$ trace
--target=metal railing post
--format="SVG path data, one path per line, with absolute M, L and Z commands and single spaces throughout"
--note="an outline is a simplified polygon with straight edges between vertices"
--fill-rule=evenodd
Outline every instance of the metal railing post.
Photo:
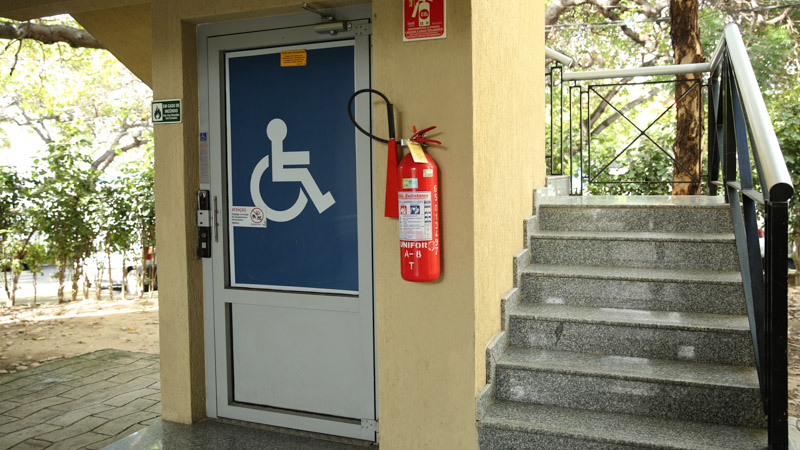
M 788 306 L 787 295 L 788 202 L 767 202 L 765 206 L 766 210 L 765 232 L 766 286 L 766 331 L 767 341 L 766 350 L 768 395 L 767 402 L 769 448 L 775 449 L 788 449 L 788 419 L 787 415 L 788 401 L 787 385 L 788 381 L 787 368 L 788 363 L 787 350 L 787 310 Z

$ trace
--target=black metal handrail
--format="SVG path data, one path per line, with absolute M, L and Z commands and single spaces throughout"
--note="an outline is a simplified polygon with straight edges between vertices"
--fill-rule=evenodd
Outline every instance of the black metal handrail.
M 730 205 L 754 349 L 762 400 L 768 420 L 769 447 L 777 449 L 788 449 L 787 396 L 787 285 L 788 201 L 793 196 L 793 185 L 737 26 L 730 23 L 725 29 L 723 39 L 712 61 L 709 95 L 708 134 L 709 162 L 709 195 L 715 195 L 718 187 L 723 187 L 726 200 Z M 762 205 L 764 217 L 765 251 L 763 263 L 759 244 L 757 206 Z M 757 181 L 752 177 L 751 156 L 756 165 Z M 718 181 L 720 168 L 722 172 L 722 182 Z

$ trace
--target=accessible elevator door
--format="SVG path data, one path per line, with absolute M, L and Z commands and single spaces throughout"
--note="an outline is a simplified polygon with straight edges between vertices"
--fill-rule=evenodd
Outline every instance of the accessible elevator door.
M 369 33 L 351 31 L 322 37 L 310 27 L 291 28 L 209 37 L 207 43 L 207 103 L 201 90 L 201 115 L 207 112 L 208 130 L 205 136 L 201 119 L 201 151 L 204 138 L 208 149 L 208 176 L 215 226 L 211 260 L 203 274 L 211 278 L 212 300 L 206 299 L 207 332 L 213 329 L 213 363 L 216 416 L 372 440 L 376 432 L 371 154 L 369 141 L 357 135 L 347 116 L 346 104 L 354 90 L 369 87 Z M 370 121 L 369 103 L 356 104 L 356 113 L 365 124 Z

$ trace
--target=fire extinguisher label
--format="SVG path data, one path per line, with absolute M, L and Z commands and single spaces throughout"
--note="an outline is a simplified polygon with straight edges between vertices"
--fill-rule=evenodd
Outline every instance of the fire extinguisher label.
M 403 177 L 402 182 L 403 189 L 418 189 L 419 187 L 419 183 L 417 178 L 404 178 Z
M 400 225 L 399 237 L 401 241 L 429 241 L 433 239 L 432 213 L 432 197 L 431 192 L 420 191 L 420 192 L 398 192 L 399 208 L 399 227 Z

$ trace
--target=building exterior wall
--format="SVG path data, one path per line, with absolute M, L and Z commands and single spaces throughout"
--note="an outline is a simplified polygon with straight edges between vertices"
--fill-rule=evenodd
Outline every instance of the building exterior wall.
M 499 296 L 513 286 L 512 255 L 523 246 L 522 219 L 532 214 L 532 187 L 543 186 L 545 173 L 544 34 L 544 2 L 525 0 L 508 0 L 501 3 L 472 0 L 472 10 L 473 148 L 474 194 L 473 198 L 474 224 L 473 240 L 474 244 L 475 358 L 475 386 L 476 392 L 486 383 L 485 348 L 490 339 L 500 331 Z
M 147 85 L 152 87 L 152 41 L 151 5 L 147 3 L 77 13 L 73 13 L 73 18 L 85 28 L 133 73 Z
M 375 153 L 376 210 L 376 298 L 380 435 L 383 448 L 406 448 L 468 449 L 476 447 L 474 384 L 474 299 L 473 205 L 472 80 L 471 28 L 471 6 L 469 0 L 449 0 L 447 4 L 447 39 L 405 43 L 402 39 L 402 1 L 377 1 L 373 3 L 373 86 L 387 95 L 396 106 L 397 133 L 408 139 L 412 127 L 438 126 L 434 137 L 445 144 L 428 149 L 440 168 L 440 186 L 442 273 L 440 280 L 432 283 L 411 283 L 401 280 L 397 219 L 383 218 L 384 200 L 380 183 L 386 178 L 386 144 L 377 145 Z M 386 135 L 385 109 L 377 108 L 375 121 L 379 135 Z
M 477 448 L 475 394 L 485 379 L 483 350 L 499 326 L 499 296 L 511 286 L 511 256 L 521 244 L 521 219 L 530 214 L 530 189 L 543 181 L 543 29 L 543 3 L 517 0 L 504 5 L 502 14 L 480 0 L 448 0 L 447 39 L 403 44 L 400 1 L 376 0 L 373 4 L 373 86 L 387 94 L 396 106 L 398 133 L 408 138 L 411 126 L 438 125 L 443 146 L 430 149 L 440 168 L 442 221 L 443 271 L 440 281 L 422 284 L 408 283 L 400 279 L 397 220 L 382 218 L 386 145 L 376 145 L 374 154 L 376 319 L 381 447 L 390 448 Z M 196 24 L 300 12 L 295 0 L 153 0 L 151 14 L 154 99 L 183 98 L 184 122 L 156 127 L 156 202 L 161 283 L 160 300 L 163 417 L 167 420 L 190 423 L 205 416 L 202 270 L 195 256 L 194 194 L 198 186 Z M 386 135 L 385 111 L 377 106 L 375 121 L 378 135 Z M 364 2 L 334 0 L 324 6 L 342 6 Z M 524 84 L 512 88 L 500 80 Z M 526 37 L 515 43 L 518 33 Z

